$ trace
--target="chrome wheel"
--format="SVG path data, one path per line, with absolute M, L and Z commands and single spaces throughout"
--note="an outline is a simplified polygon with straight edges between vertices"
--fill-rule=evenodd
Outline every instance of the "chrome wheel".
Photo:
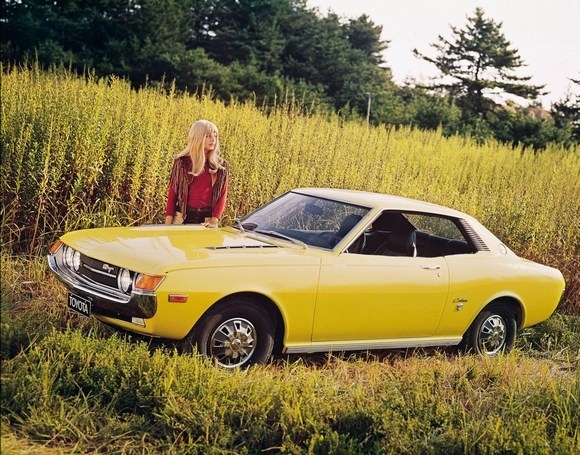
M 210 354 L 220 366 L 229 368 L 234 367 L 238 367 L 242 365 L 251 358 L 256 348 L 256 330 L 251 322 L 245 319 L 239 318 L 234 318 L 223 322 L 222 324 L 218 326 L 211 336 L 210 341 Z
M 184 350 L 190 352 L 194 350 L 202 356 L 212 361 L 218 366 L 228 369 L 241 368 L 247 368 L 255 364 L 262 364 L 267 362 L 273 352 L 276 330 L 276 326 L 267 308 L 250 298 L 235 296 L 227 299 L 211 308 L 198 322 L 184 341 Z
M 517 322 L 516 309 L 502 300 L 490 305 L 477 316 L 464 336 L 461 345 L 466 351 L 487 356 L 494 356 L 503 352 L 507 352 L 513 347 L 517 331 Z
M 508 334 L 508 331 L 506 323 L 500 315 L 493 314 L 484 320 L 480 327 L 478 339 L 479 351 L 486 355 L 495 355 L 504 348 Z

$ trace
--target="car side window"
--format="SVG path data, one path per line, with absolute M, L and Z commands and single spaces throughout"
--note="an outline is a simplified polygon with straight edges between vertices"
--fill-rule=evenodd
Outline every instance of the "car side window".
M 451 219 L 430 215 L 410 213 L 405 215 L 409 221 L 417 230 L 436 236 L 448 239 L 449 240 L 466 240 L 459 229 Z
M 433 257 L 474 253 L 475 249 L 466 238 L 454 220 L 450 218 L 431 214 L 398 212 L 394 211 L 386 211 L 374 221 L 371 228 L 367 230 L 363 254 L 386 256 Z

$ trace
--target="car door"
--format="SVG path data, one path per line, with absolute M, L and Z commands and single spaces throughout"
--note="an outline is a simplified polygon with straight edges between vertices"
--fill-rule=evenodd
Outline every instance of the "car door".
M 321 268 L 319 290 L 315 309 L 312 342 L 370 340 L 428 337 L 432 335 L 438 326 L 448 294 L 449 274 L 446 262 L 443 257 L 428 258 L 418 257 L 386 256 L 342 253 L 337 256 L 324 258 Z

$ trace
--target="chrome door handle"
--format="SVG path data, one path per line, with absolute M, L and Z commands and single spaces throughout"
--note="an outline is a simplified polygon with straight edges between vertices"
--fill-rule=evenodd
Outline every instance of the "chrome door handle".
M 438 265 L 423 265 L 422 264 L 421 269 L 430 270 L 439 270 L 441 267 Z

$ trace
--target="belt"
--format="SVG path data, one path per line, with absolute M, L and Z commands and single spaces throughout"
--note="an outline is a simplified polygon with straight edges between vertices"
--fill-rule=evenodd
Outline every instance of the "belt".
M 210 212 L 212 209 L 211 205 L 207 207 L 198 208 L 194 207 L 188 207 L 187 209 L 188 213 L 193 213 Z

